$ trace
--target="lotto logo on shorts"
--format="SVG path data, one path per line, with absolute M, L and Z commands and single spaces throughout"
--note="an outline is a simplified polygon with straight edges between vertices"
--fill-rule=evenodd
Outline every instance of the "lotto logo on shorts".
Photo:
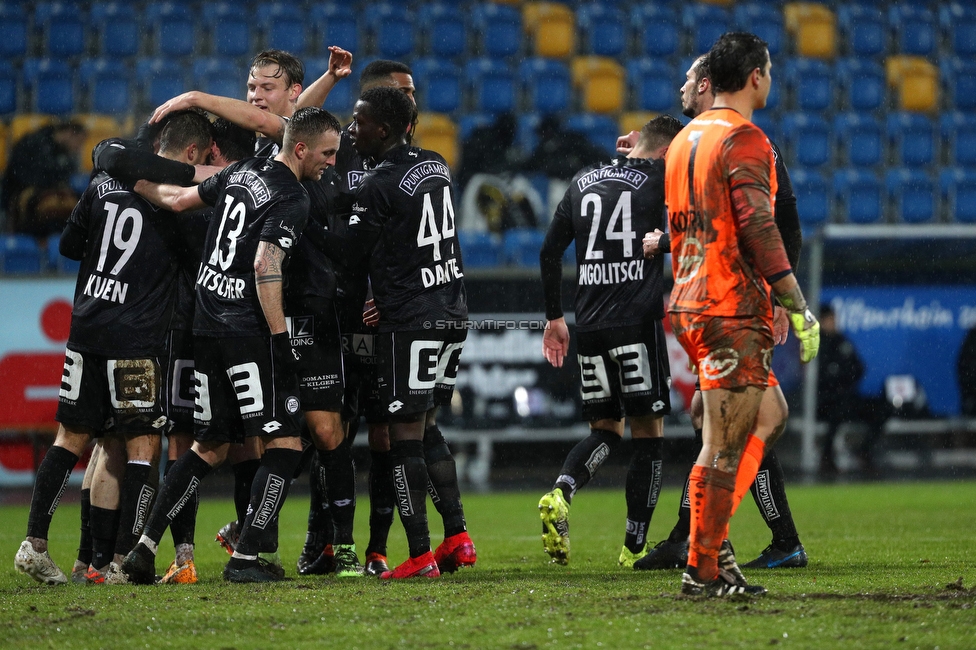
M 262 427 L 262 430 L 267 433 L 270 434 L 280 429 L 284 426 L 276 421 L 271 421 Z
M 405 405 L 400 401 L 398 400 L 391 403 L 388 408 L 389 412 L 394 413 L 401 409 Z
M 727 376 L 737 368 L 739 360 L 739 353 L 735 350 L 731 348 L 724 348 L 712 352 L 706 356 L 701 365 L 701 371 L 705 378 L 711 380 L 716 380 Z

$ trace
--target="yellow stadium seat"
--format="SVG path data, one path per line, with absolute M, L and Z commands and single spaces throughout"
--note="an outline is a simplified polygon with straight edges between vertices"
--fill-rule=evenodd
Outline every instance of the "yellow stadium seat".
M 523 22 L 524 30 L 532 37 L 535 55 L 553 58 L 565 58 L 571 56 L 575 50 L 575 14 L 570 8 L 563 4 L 552 2 L 528 2 L 523 7 Z
M 633 131 L 640 131 L 647 122 L 659 116 L 661 113 L 645 111 L 624 112 L 618 121 L 622 135 L 628 134 Z
M 626 93 L 625 72 L 622 66 L 613 58 L 594 56 L 581 56 L 573 59 L 571 69 L 574 86 L 581 92 L 583 110 L 587 112 L 606 114 L 617 114 L 624 106 Z
M 11 147 L 22 137 L 54 122 L 57 119 L 52 115 L 37 113 L 16 114 L 12 119 L 10 125 L 10 142 Z
M 80 166 L 83 171 L 91 172 L 93 166 L 91 154 L 94 147 L 103 140 L 113 137 L 120 137 L 126 135 L 123 126 L 112 116 L 90 113 L 92 114 L 80 114 L 73 116 L 72 120 L 84 126 L 88 132 L 85 143 L 80 153 Z
M 8 142 L 9 130 L 6 124 L 0 121 L 0 174 L 2 174 L 5 170 L 8 152 Z
M 837 40 L 836 16 L 829 8 L 822 4 L 806 2 L 793 2 L 784 6 L 784 17 L 786 29 L 795 39 L 797 54 L 801 56 L 817 58 L 833 58 L 836 54 Z
M 447 115 L 436 113 L 422 113 L 419 116 L 414 144 L 423 148 L 434 151 L 442 155 L 450 166 L 454 169 L 459 159 L 458 134 L 458 127 Z
M 931 112 L 937 110 L 939 105 L 939 73 L 936 66 L 923 57 L 905 56 L 890 56 L 886 61 L 886 76 L 888 85 L 897 90 L 898 102 L 900 110 L 923 112 Z

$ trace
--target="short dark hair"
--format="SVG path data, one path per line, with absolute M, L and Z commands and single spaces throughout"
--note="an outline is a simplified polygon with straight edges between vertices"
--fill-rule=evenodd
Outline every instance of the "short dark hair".
M 398 73 L 412 75 L 412 69 L 407 65 L 400 62 L 389 60 L 376 60 L 365 66 L 360 76 L 360 89 L 372 84 L 378 80 L 386 78 L 393 74 Z
M 329 112 L 321 108 L 315 107 L 304 107 L 295 112 L 287 123 L 283 140 L 283 147 L 287 150 L 291 151 L 298 142 L 307 142 L 322 133 L 331 131 L 339 134 L 342 128 L 337 118 Z
M 304 84 L 305 69 L 302 61 L 290 53 L 282 50 L 270 49 L 259 52 L 252 60 L 249 67 L 249 71 L 255 68 L 278 65 L 278 72 L 272 75 L 275 79 L 284 75 L 287 85 L 298 84 Z
M 212 142 L 213 136 L 212 126 L 204 112 L 196 109 L 187 109 L 172 113 L 166 116 L 165 123 L 160 132 L 159 139 L 159 151 L 173 153 L 181 152 L 191 144 L 195 144 L 202 149 L 209 148 Z
M 239 126 L 223 118 L 218 118 L 212 123 L 213 133 L 213 138 L 224 158 L 229 161 L 239 161 L 254 155 L 256 138 L 254 131 Z
M 769 59 L 767 43 L 755 35 L 747 32 L 727 32 L 718 39 L 706 57 L 711 83 L 716 93 L 740 91 L 744 88 L 752 71 L 758 68 L 765 75 L 765 65 Z
M 674 117 L 668 114 L 663 114 L 647 122 L 641 129 L 638 144 L 649 150 L 654 150 L 662 146 L 669 144 L 674 138 L 683 128 L 682 123 Z
M 394 137 L 399 137 L 405 134 L 409 125 L 414 121 L 416 107 L 410 99 L 401 90 L 390 87 L 376 87 L 366 91 L 361 95 L 360 100 L 369 106 L 368 114 L 377 121 L 388 124 Z
M 696 84 L 701 82 L 705 78 L 711 79 L 711 75 L 709 65 L 709 58 L 708 53 L 697 58 L 693 66 L 695 74 L 695 80 Z

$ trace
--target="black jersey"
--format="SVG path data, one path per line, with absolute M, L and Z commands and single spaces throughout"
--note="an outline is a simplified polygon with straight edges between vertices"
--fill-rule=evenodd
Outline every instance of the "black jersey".
M 432 151 L 404 145 L 391 150 L 383 161 L 363 176 L 349 220 L 349 230 L 360 251 L 370 251 L 368 270 L 375 302 L 380 314 L 380 332 L 435 327 L 437 321 L 457 321 L 468 317 L 460 251 L 455 233 L 455 207 L 450 169 L 442 156 Z
M 778 187 L 774 212 L 774 219 L 781 236 L 788 259 L 794 272 L 798 271 L 798 266 L 802 244 L 802 232 L 797 209 L 797 201 L 793 188 L 790 176 L 783 157 L 777 145 L 770 141 L 774 156 Z
M 177 252 L 179 270 L 178 272 L 177 299 L 169 329 L 187 331 L 192 330 L 194 309 L 196 300 L 195 287 L 196 277 L 201 263 L 207 232 L 215 211 L 212 207 L 196 212 L 175 215 L 176 227 L 179 234 L 179 242 Z
M 298 241 L 308 219 L 309 197 L 291 170 L 284 164 L 273 159 L 254 157 L 231 165 L 200 184 L 198 191 L 204 202 L 215 207 L 215 214 L 208 229 L 204 251 L 196 276 L 197 298 L 193 329 L 195 335 L 216 336 L 264 336 L 270 333 L 257 296 L 253 265 L 259 242 L 266 241 L 274 244 L 290 256 Z
M 578 331 L 588 331 L 610 327 L 634 325 L 664 317 L 663 288 L 663 255 L 648 260 L 643 257 L 642 236 L 656 228 L 663 230 L 666 222 L 664 200 L 664 161 L 620 157 L 588 167 L 575 175 L 557 208 L 544 242 L 541 254 L 547 319 L 561 317 L 560 275 L 562 254 L 575 238 L 577 264 L 576 323 Z
M 104 173 L 94 176 L 69 218 L 72 228 L 85 235 L 85 247 L 75 291 L 69 340 L 73 349 L 117 358 L 160 354 L 165 348 L 165 339 L 176 295 L 178 238 L 173 214 L 149 203 L 120 182 Z
M 336 274 L 333 262 L 327 252 L 327 240 L 332 228 L 336 191 L 334 180 L 323 175 L 322 179 L 302 182 L 303 186 L 310 198 L 309 218 L 302 235 L 289 264 L 286 291 L 287 300 L 289 304 L 306 296 L 334 299 L 336 294 Z
M 266 136 L 261 136 L 256 139 L 255 146 L 255 156 L 258 157 L 271 158 L 277 155 L 280 151 L 280 143 Z

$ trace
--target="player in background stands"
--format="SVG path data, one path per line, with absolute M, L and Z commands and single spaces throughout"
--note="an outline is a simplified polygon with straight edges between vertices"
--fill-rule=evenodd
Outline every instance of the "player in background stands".
M 638 241 L 640 233 L 665 226 L 663 156 L 682 124 L 668 114 L 651 120 L 641 129 L 639 138 L 630 154 L 581 169 L 573 178 L 553 217 L 540 254 L 547 324 L 543 339 L 543 354 L 556 369 L 562 366 L 569 349 L 570 335 L 563 315 L 561 289 L 563 253 L 575 239 L 578 275 L 575 305 L 584 418 L 590 425 L 590 435 L 571 450 L 551 491 L 538 502 L 543 525 L 542 544 L 554 563 L 567 564 L 570 558 L 569 509 L 573 495 L 590 481 L 624 436 L 625 418 L 629 421 L 634 449 L 626 481 L 627 516 L 625 538 L 618 562 L 628 568 L 646 553 L 646 535 L 661 487 L 663 417 L 670 412 L 670 368 L 664 333 L 663 256 L 646 260 Z

